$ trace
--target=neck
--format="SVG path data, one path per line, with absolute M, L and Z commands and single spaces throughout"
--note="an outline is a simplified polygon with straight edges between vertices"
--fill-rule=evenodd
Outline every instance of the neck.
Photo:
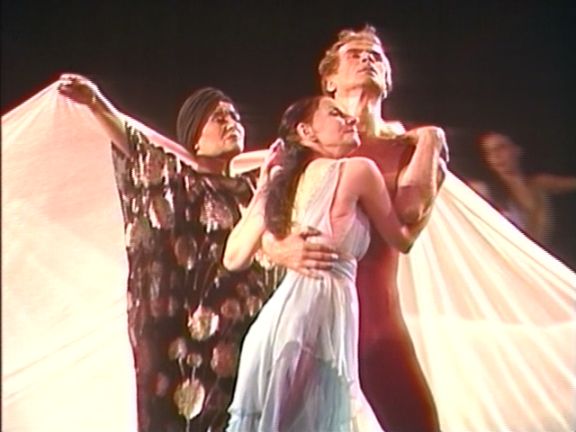
M 355 116 L 358 120 L 358 128 L 361 133 L 372 135 L 377 134 L 377 126 L 382 121 L 381 98 L 381 93 L 364 88 L 350 89 L 352 90 L 338 91 L 335 93 L 334 98 L 348 114 Z
M 230 160 L 230 157 L 214 157 L 194 156 L 193 159 L 196 164 L 196 170 L 199 172 L 204 173 L 226 175 L 228 174 L 228 168 Z

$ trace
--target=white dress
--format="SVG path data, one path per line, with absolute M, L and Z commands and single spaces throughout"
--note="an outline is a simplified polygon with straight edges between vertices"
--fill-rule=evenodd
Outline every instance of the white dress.
M 323 179 L 317 186 L 296 221 L 299 225 L 315 227 L 323 233 L 322 241 L 333 243 L 345 257 L 339 260 L 331 271 L 322 272 L 322 279 L 313 279 L 289 270 L 283 281 L 249 330 L 242 348 L 237 385 L 229 411 L 231 416 L 227 431 L 256 432 L 361 432 L 382 431 L 360 388 L 358 370 L 358 303 L 355 283 L 357 262 L 365 253 L 369 244 L 369 223 L 366 216 L 359 210 L 344 224 L 346 228 L 339 233 L 333 233 L 330 221 L 330 209 L 338 182 L 342 159 L 330 164 Z

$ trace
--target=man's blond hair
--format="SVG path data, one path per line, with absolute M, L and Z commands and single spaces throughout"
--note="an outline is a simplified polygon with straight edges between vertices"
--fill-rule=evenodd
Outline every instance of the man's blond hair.
M 382 44 L 375 28 L 369 25 L 365 25 L 362 29 L 358 30 L 350 29 L 345 29 L 339 32 L 337 41 L 331 45 L 329 49 L 325 53 L 319 64 L 318 70 L 321 80 L 321 84 L 323 93 L 332 96 L 334 92 L 330 92 L 327 87 L 329 77 L 338 71 L 339 61 L 339 49 L 344 45 L 352 41 L 363 40 L 367 40 L 382 47 Z M 385 75 L 385 80 L 386 88 L 389 90 L 392 84 L 391 79 L 390 69 L 388 69 Z

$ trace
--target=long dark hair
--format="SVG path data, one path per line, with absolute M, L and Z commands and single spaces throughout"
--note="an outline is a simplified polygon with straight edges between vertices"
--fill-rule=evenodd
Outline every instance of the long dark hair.
M 291 227 L 291 218 L 298 181 L 306 166 L 312 159 L 313 151 L 300 143 L 300 138 L 297 132 L 297 126 L 301 123 L 310 123 L 322 97 L 318 96 L 301 99 L 290 106 L 283 114 L 277 135 L 284 141 L 284 145 L 279 156 L 279 165 L 281 169 L 271 180 L 268 187 L 265 209 L 265 222 L 267 230 L 279 238 L 284 238 L 289 234 Z

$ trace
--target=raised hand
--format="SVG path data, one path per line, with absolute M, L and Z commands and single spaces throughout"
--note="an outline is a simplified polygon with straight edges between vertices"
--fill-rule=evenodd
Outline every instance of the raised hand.
M 77 74 L 71 74 L 67 73 L 60 76 L 58 90 L 61 94 L 67 97 L 77 103 L 92 107 L 97 101 L 100 95 L 97 85 L 85 77 Z
M 270 145 L 269 150 L 260 168 L 260 172 L 257 187 L 260 188 L 264 187 L 270 180 L 277 170 L 282 169 L 278 167 L 278 159 L 284 145 L 283 141 L 279 138 Z
M 86 77 L 76 74 L 67 73 L 60 76 L 58 87 L 59 93 L 77 103 L 88 107 L 110 139 L 117 149 L 124 153 L 127 156 L 131 156 L 131 147 L 128 143 L 124 126 L 124 117 L 101 93 L 96 85 Z

